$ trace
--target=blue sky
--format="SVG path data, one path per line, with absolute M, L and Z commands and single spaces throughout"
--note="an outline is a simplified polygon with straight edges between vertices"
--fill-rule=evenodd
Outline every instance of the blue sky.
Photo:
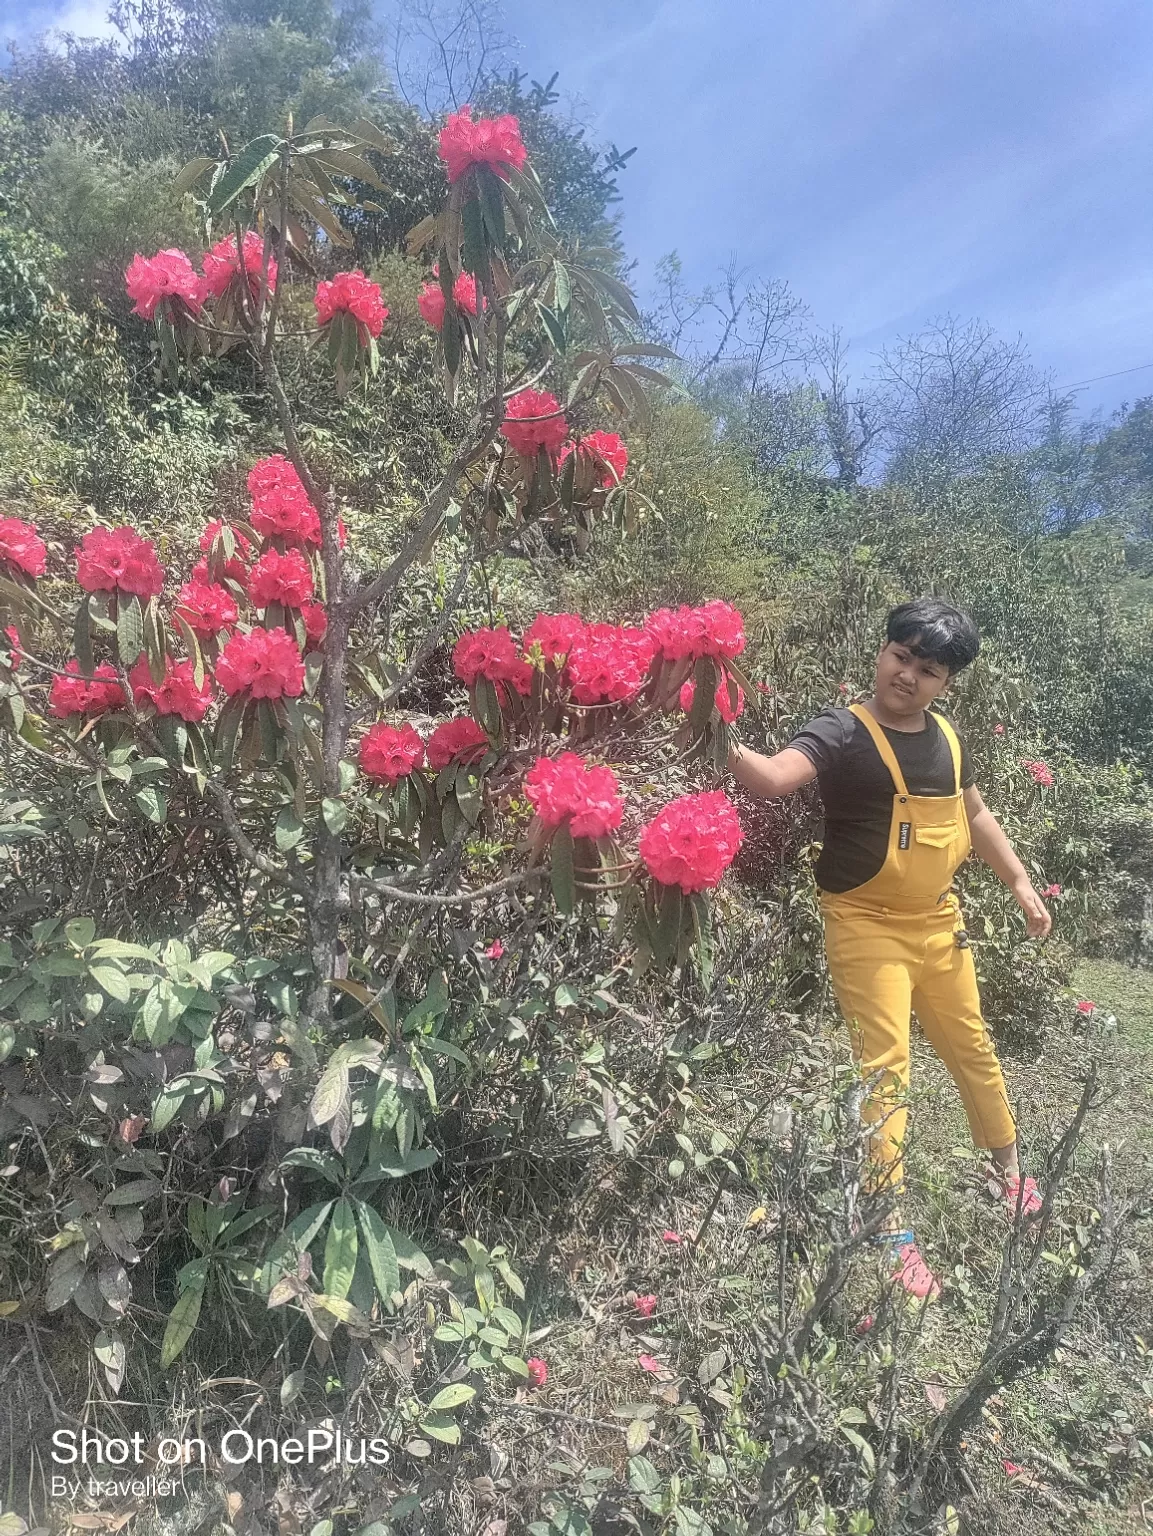
M 942 312 L 981 317 L 1007 335 L 1024 334 L 1035 360 L 1059 386 L 1153 362 L 1153 289 L 1149 262 L 1153 220 L 1153 7 L 1141 0 L 718 0 L 506 0 L 507 29 L 520 41 L 520 66 L 540 80 L 559 69 L 561 90 L 578 100 L 596 136 L 638 149 L 622 178 L 624 231 L 642 289 L 658 257 L 676 248 L 691 281 L 707 282 L 732 256 L 748 273 L 785 278 L 822 325 L 841 324 L 862 371 L 876 347 Z M 60 17 L 89 32 L 104 12 L 104 0 L 47 0 L 34 12 L 0 0 L 5 34 Z M 1153 367 L 1080 390 L 1083 405 L 1105 409 L 1153 390 Z

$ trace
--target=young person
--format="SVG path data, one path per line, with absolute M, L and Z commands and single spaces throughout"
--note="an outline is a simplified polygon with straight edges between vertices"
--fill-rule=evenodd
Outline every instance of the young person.
M 863 1108 L 870 1135 L 868 1181 L 870 1188 L 900 1190 L 910 1064 L 911 1009 L 949 1071 L 963 1098 L 974 1141 L 992 1156 L 991 1187 L 1012 1213 L 1035 1214 L 1042 1202 L 1034 1179 L 1021 1180 L 1016 1134 L 1000 1066 L 982 1016 L 975 971 L 952 878 L 971 850 L 989 864 L 1023 909 L 1029 937 L 1045 938 L 1052 924 L 1044 903 L 977 788 L 967 752 L 950 723 L 928 707 L 978 654 L 979 636 L 971 618 L 942 599 L 924 598 L 900 605 L 888 615 L 886 641 L 877 657 L 873 695 L 861 705 L 827 709 L 804 726 L 785 748 L 769 756 L 735 745 L 729 769 L 755 796 L 786 796 L 817 777 L 825 805 L 825 838 L 816 868 L 830 977 L 863 1075 L 879 1080 Z M 916 1297 L 936 1297 L 941 1286 L 918 1252 L 914 1235 L 896 1216 L 882 1238 L 892 1249 L 894 1278 Z

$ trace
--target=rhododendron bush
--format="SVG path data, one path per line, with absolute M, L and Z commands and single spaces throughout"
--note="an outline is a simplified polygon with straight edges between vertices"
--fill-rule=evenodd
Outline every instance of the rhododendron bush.
M 365 568 L 337 486 L 307 454 L 281 365 L 291 350 L 325 357 L 341 394 L 391 367 L 390 297 L 368 272 L 332 261 L 348 243 L 329 178 L 338 174 L 378 188 L 388 145 L 365 123 L 349 134 L 320 119 L 288 138 L 268 135 L 214 165 L 195 161 L 181 177 L 217 227 L 202 252 L 137 252 L 124 275 L 134 315 L 154 328 L 161 379 L 200 367 L 200 358 L 245 346 L 281 427 L 281 441 L 256 461 L 236 465 L 245 503 L 227 499 L 184 552 L 129 526 L 95 526 L 51 547 L 30 520 L 0 519 L 0 605 L 9 643 L 0 654 L 3 719 L 14 740 L 39 758 L 82 765 L 107 816 L 122 816 L 120 789 L 144 762 L 151 777 L 134 810 L 162 822 L 170 804 L 206 801 L 252 874 L 298 909 L 308 937 L 312 972 L 306 1007 L 313 1024 L 332 1022 L 338 983 L 387 990 L 370 942 L 346 977 L 347 938 L 365 929 L 366 913 L 443 900 L 463 908 L 517 888 L 544 922 L 591 903 L 641 970 L 651 963 L 711 962 L 711 919 L 706 898 L 736 854 L 740 827 L 709 790 L 701 814 L 661 798 L 654 754 L 700 763 L 706 783 L 727 758 L 730 723 L 748 686 L 738 666 L 746 642 L 740 614 L 722 601 L 603 623 L 574 613 L 541 613 L 518 629 L 497 621 L 479 628 L 443 613 L 458 692 L 437 718 L 409 718 L 397 705 L 407 680 L 378 618 L 451 519 L 476 558 L 541 525 L 560 549 L 580 553 L 600 522 L 628 530 L 646 510 L 622 430 L 647 411 L 647 390 L 663 383 L 648 362 L 667 353 L 633 336 L 639 318 L 627 289 L 606 271 L 571 258 L 556 241 L 514 117 L 485 120 L 466 107 L 448 116 L 438 143 L 448 188 L 444 209 L 411 232 L 409 250 L 432 268 L 415 299 L 432 332 L 424 346 L 466 425 L 444 473 L 378 568 Z M 479 879 L 471 849 L 479 840 L 503 847 L 502 868 Z M 421 645 L 406 677 L 420 678 Z

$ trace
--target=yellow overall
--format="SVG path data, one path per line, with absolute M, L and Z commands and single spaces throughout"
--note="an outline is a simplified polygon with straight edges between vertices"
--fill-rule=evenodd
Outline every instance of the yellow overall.
M 909 1079 L 911 1009 L 960 1090 L 975 1144 L 986 1149 L 1009 1146 L 1016 1136 L 1001 1070 L 983 1019 L 971 951 L 956 944 L 955 932 L 963 926 L 959 904 L 950 887 L 956 870 L 969 853 L 971 842 L 961 787 L 961 746 L 952 728 L 941 715 L 933 715 L 951 747 L 957 792 L 946 796 L 910 796 L 897 758 L 880 725 L 864 707 L 854 704 L 851 711 L 866 725 L 895 786 L 886 860 L 876 875 L 844 894 L 821 893 L 829 971 L 838 1002 L 852 1033 L 854 1055 L 864 1076 L 883 1074 L 864 1107 L 864 1118 L 871 1126 L 871 1187 L 899 1188 L 903 1174 L 901 1154 L 908 1116 L 904 1105 Z

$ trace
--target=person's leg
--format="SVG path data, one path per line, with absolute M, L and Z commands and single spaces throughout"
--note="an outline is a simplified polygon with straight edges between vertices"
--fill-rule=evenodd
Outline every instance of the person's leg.
M 913 990 L 912 1005 L 926 1035 L 950 1073 L 960 1092 L 975 1145 L 987 1149 L 1002 1178 L 1015 1184 L 1020 1176 L 1015 1126 L 999 1061 L 983 1017 L 971 950 L 957 947 L 950 926 L 942 913 L 926 942 L 924 963 Z
M 912 984 L 907 957 L 883 918 L 863 913 L 825 912 L 825 937 L 830 977 L 839 1007 L 849 1028 L 854 1057 L 865 1080 L 877 1079 L 862 1108 L 862 1120 L 873 1128 L 869 1145 L 870 1166 L 866 1171 L 866 1186 L 873 1191 L 899 1191 L 903 1178 L 902 1147 L 906 1131 Z

